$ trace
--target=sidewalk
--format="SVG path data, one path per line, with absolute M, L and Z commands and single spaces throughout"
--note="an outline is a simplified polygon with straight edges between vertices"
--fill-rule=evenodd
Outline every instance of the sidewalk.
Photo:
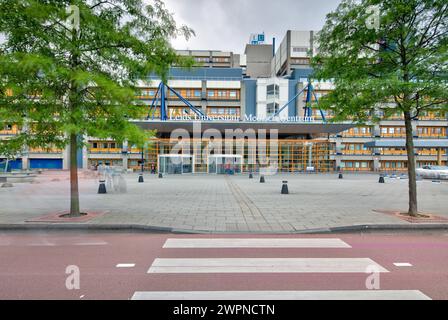
M 127 194 L 97 194 L 98 182 L 95 178 L 80 178 L 81 210 L 107 213 L 91 220 L 70 225 L 105 228 L 138 227 L 159 230 L 197 232 L 253 232 L 286 233 L 370 226 L 375 227 L 421 227 L 390 215 L 379 213 L 372 210 L 388 210 L 405 211 L 407 207 L 407 180 L 387 179 L 385 184 L 378 184 L 378 175 L 344 175 L 344 179 L 338 180 L 336 174 L 305 175 L 293 174 L 266 176 L 266 184 L 259 183 L 259 175 L 249 180 L 247 175 L 235 176 L 202 175 L 166 176 L 159 180 L 156 175 L 145 174 L 145 183 L 138 183 L 138 174 L 126 175 Z M 16 183 L 13 188 L 0 188 L 0 227 L 31 225 L 45 226 L 45 223 L 30 223 L 24 221 L 69 209 L 69 189 L 68 172 L 52 173 L 40 174 L 35 183 Z M 418 181 L 419 205 L 422 212 L 448 217 L 448 182 L 437 184 L 430 181 Z M 288 180 L 290 195 L 281 195 L 282 180 Z

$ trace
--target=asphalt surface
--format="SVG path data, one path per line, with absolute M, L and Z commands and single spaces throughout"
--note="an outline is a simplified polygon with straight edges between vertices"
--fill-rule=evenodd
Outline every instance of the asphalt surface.
M 214 271 L 210 273 L 147 273 L 156 259 L 183 259 L 238 258 L 242 259 L 265 258 L 286 259 L 303 258 L 325 258 L 329 260 L 336 258 L 368 258 L 388 271 L 380 274 L 380 290 L 418 290 L 431 299 L 448 299 L 448 232 L 370 233 L 356 234 L 304 235 L 197 235 L 93 232 L 85 233 L 71 231 L 55 232 L 0 232 L 0 299 L 131 299 L 136 292 L 231 291 L 322 291 L 366 290 L 366 278 L 370 275 L 363 272 L 254 272 L 239 273 Z M 168 239 L 226 239 L 230 238 L 271 239 L 338 239 L 349 246 L 345 247 L 259 248 L 242 248 L 237 246 L 232 248 L 162 248 Z M 72 273 L 66 274 L 67 266 L 76 266 L 80 273 L 79 289 L 68 290 L 65 283 Z M 400 267 L 393 263 L 408 263 L 412 266 Z M 131 264 L 119 269 L 117 264 Z

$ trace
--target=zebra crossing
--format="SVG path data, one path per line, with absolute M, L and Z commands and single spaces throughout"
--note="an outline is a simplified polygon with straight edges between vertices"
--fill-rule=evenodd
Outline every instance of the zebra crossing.
M 384 267 L 369 258 L 363 257 L 329 257 L 325 258 L 305 257 L 286 257 L 253 258 L 249 257 L 215 258 L 156 258 L 147 270 L 148 276 L 154 275 L 193 274 L 256 274 L 269 273 L 273 274 L 292 273 L 308 274 L 313 273 L 341 274 L 348 273 L 364 274 L 369 273 L 373 270 L 378 274 L 391 272 Z M 134 293 L 131 299 L 136 300 L 328 300 L 426 300 L 431 299 L 419 290 L 337 290 L 293 291 L 289 290 L 281 291 L 258 290 L 236 291 L 138 291 Z M 163 249 L 176 249 L 189 250 L 212 249 L 216 250 L 225 249 L 266 249 L 273 248 L 290 249 L 294 248 L 307 249 L 334 249 L 351 250 L 351 246 L 340 239 L 334 238 L 296 238 L 292 239 L 280 238 L 168 238 L 163 245 Z

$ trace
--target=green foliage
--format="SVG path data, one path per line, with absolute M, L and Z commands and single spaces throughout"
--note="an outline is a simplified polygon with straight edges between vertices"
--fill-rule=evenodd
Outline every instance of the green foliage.
M 316 79 L 333 79 L 336 89 L 320 100 L 321 107 L 333 110 L 336 116 L 333 121 L 352 119 L 360 124 L 370 120 L 377 121 L 398 111 L 410 113 L 412 118 L 416 119 L 422 110 L 436 110 L 447 109 L 448 95 L 447 85 L 448 75 L 448 2 L 444 0 L 361 0 L 357 1 L 343 0 L 335 12 L 328 14 L 325 26 L 318 35 L 319 53 L 313 60 Z M 368 28 L 366 24 L 372 13 L 367 9 L 373 5 L 377 5 L 380 13 L 380 21 L 379 28 Z M 375 111 L 386 105 L 391 109 L 386 109 L 385 115 L 380 117 Z
M 0 153 L 17 153 L 22 146 L 39 147 L 55 146 L 61 148 L 68 144 L 70 134 L 115 139 L 120 142 L 126 139 L 139 144 L 149 135 L 127 120 L 140 118 L 147 107 L 136 101 L 138 79 L 146 79 L 150 73 L 156 73 L 164 78 L 171 65 L 191 66 L 193 61 L 178 57 L 168 42 L 171 37 L 192 35 L 192 31 L 184 26 L 178 27 L 160 0 L 153 0 L 149 6 L 142 0 L 69 0 L 64 1 L 46 0 L 0 0 L 0 30 L 7 38 L 0 46 L 0 126 L 4 123 L 13 123 L 24 129 L 20 134 L 0 143 Z M 79 32 L 65 23 L 70 14 L 67 9 L 71 4 L 79 7 L 80 19 Z M 7 94 L 9 88 L 13 94 Z

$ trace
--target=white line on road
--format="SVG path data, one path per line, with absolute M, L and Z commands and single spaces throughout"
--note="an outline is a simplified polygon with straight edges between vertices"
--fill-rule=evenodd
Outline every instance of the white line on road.
M 97 241 L 95 242 L 86 242 L 76 243 L 73 245 L 82 246 L 94 246 L 107 245 L 107 242 L 101 241 Z
M 431 300 L 428 296 L 417 290 L 341 290 L 339 291 L 334 290 L 330 291 L 183 291 L 153 292 L 149 291 L 145 292 L 135 292 L 131 299 L 134 300 L 251 300 L 255 301 L 260 300 Z
M 365 273 L 369 266 L 375 266 L 378 272 L 389 272 L 369 258 L 199 258 L 195 259 L 187 258 L 165 258 L 167 259 L 156 258 L 147 273 Z
M 166 240 L 163 248 L 351 248 L 351 246 L 339 239 L 328 238 L 314 239 L 308 239 L 304 238 L 298 239 L 259 238 L 261 239 L 251 238 L 243 239 L 245 238 L 219 238 L 213 239 L 207 238 L 201 239 L 171 238 Z
M 394 263 L 395 266 L 400 267 L 412 267 L 412 264 L 408 263 Z
M 135 264 L 133 263 L 119 263 L 121 264 L 117 264 L 116 267 L 119 268 L 131 268 L 135 267 Z

